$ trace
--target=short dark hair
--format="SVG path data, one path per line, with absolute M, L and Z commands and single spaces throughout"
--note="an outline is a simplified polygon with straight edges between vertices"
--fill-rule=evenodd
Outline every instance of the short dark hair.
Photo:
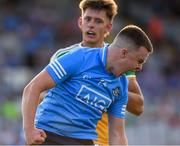
M 115 16 L 117 13 L 118 6 L 117 5 L 114 0 L 82 0 L 79 5 L 79 9 L 80 8 L 82 13 L 84 13 L 87 8 L 89 8 L 97 10 L 105 10 L 106 12 L 106 14 L 110 21 L 112 21 Z
M 144 46 L 148 51 L 149 52 L 153 53 L 151 52 L 153 52 L 153 47 L 151 42 L 149 38 L 145 32 L 139 27 L 135 25 L 129 25 L 125 27 L 118 33 L 117 37 L 119 38 L 124 37 L 133 42 L 137 47 L 138 48 L 142 46 Z

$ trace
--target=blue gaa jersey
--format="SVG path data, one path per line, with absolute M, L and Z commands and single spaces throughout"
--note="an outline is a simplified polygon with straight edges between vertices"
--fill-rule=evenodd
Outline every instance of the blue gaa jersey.
M 90 139 L 94 140 L 97 139 L 96 127 L 98 120 L 100 120 L 103 112 L 107 112 L 112 115 L 119 118 L 125 118 L 125 114 L 126 106 L 128 99 L 127 92 L 128 94 L 128 82 L 127 77 L 123 75 L 117 78 L 112 74 L 106 71 L 107 45 L 103 48 L 93 48 L 79 47 L 79 44 L 73 46 L 74 49 L 53 61 L 45 68 L 52 78 L 56 84 L 56 86 L 48 91 L 48 93 L 44 99 L 38 107 L 36 114 L 36 127 L 64 136 L 82 139 Z

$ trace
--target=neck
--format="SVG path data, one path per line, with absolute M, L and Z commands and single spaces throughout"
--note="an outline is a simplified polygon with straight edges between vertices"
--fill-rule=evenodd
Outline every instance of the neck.
M 112 62 L 111 54 L 112 54 L 110 49 L 108 47 L 107 54 L 107 58 L 106 65 L 106 69 L 107 71 L 112 73 L 112 66 L 111 62 Z
M 117 62 L 116 58 L 117 59 L 116 55 L 117 57 L 117 52 L 113 51 L 109 46 L 107 54 L 107 59 L 106 68 L 107 72 L 109 72 L 113 74 L 114 76 L 118 77 L 123 74 L 122 67 L 121 69 L 118 64 L 118 67 L 116 63 Z

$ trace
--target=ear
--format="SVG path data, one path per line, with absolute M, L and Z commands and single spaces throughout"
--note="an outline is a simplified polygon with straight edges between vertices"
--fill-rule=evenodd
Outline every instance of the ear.
M 105 37 L 107 37 L 111 31 L 112 29 L 112 25 L 113 27 L 112 23 L 108 23 L 110 24 L 107 24 L 106 29 Z
M 122 57 L 125 58 L 126 58 L 126 57 L 128 53 L 128 49 L 127 48 L 123 48 L 121 49 L 122 55 Z
M 109 33 L 112 29 L 112 25 L 113 27 L 112 23 L 109 23 L 107 26 L 107 30 Z
M 79 17 L 78 22 L 78 26 L 81 30 L 82 26 L 82 17 Z

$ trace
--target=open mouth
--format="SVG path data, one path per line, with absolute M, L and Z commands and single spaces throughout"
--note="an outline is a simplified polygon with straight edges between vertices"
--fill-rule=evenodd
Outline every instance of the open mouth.
M 95 37 L 96 33 L 91 31 L 88 31 L 86 34 L 90 37 Z

